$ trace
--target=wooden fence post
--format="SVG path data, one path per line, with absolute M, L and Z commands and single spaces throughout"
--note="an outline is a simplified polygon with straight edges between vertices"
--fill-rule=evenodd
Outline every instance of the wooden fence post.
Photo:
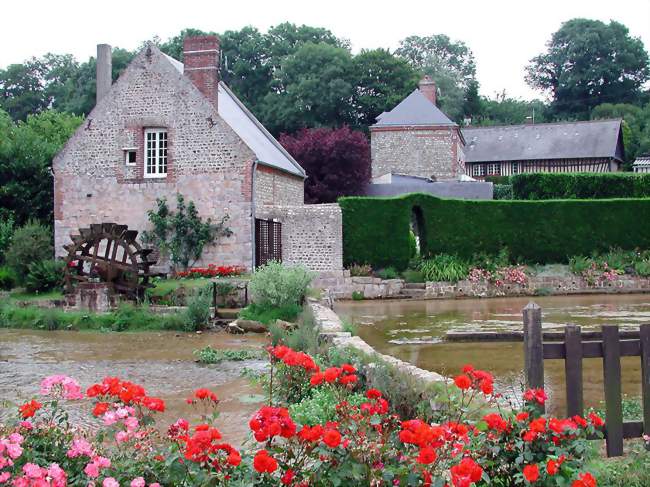
M 565 328 L 565 377 L 566 387 L 567 417 L 578 415 L 582 416 L 584 411 L 583 402 L 583 387 L 582 350 L 581 327 L 576 325 L 567 325 Z
M 619 333 L 619 329 L 617 325 L 602 325 L 602 331 L 603 363 L 606 411 L 606 448 L 608 457 L 623 455 L 623 424 L 622 409 L 621 386 L 621 368 L 620 357 L 621 347 Z
M 523 310 L 524 341 L 525 371 L 527 387 L 532 388 L 544 388 L 544 363 L 542 333 L 542 321 L 541 308 L 535 303 L 531 302 Z
M 643 433 L 646 435 L 650 435 L 650 324 L 642 324 L 640 327 L 641 363 L 642 385 L 643 424 Z M 650 442 L 646 442 L 647 449 L 650 449 Z

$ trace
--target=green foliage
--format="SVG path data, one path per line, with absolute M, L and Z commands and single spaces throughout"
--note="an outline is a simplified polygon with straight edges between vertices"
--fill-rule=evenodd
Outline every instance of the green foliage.
M 494 184 L 493 189 L 493 200 L 510 200 L 514 199 L 513 192 L 513 186 L 510 184 Z
M 289 405 L 289 412 L 293 420 L 302 425 L 306 425 L 313 426 L 317 424 L 323 425 L 330 421 L 337 420 L 336 407 L 340 402 L 340 398 L 336 390 L 332 387 L 321 387 L 312 390 L 311 395 L 299 402 Z M 359 406 L 368 400 L 363 394 L 355 393 L 348 394 L 345 399 L 351 406 Z
M 642 440 L 633 440 L 626 442 L 626 455 L 620 457 L 605 459 L 597 457 L 591 463 L 587 465 L 587 468 L 592 471 L 598 480 L 598 485 L 610 487 L 647 487 L 650 483 L 650 455 L 645 448 Z
M 285 304 L 281 306 L 274 306 L 266 304 L 251 303 L 240 311 L 239 316 L 240 318 L 248 320 L 257 321 L 266 324 L 274 323 L 278 319 L 290 322 L 294 322 L 302 310 L 300 305 L 293 303 Z
M 157 246 L 163 255 L 168 255 L 175 266 L 179 265 L 186 270 L 199 260 L 206 245 L 215 244 L 219 238 L 231 236 L 232 232 L 225 224 L 229 218 L 227 214 L 215 225 L 209 217 L 206 222 L 201 218 L 193 201 L 186 204 L 185 199 L 181 194 L 177 192 L 176 213 L 172 212 L 168 207 L 166 199 L 157 199 L 157 209 L 146 211 L 153 228 L 152 230 L 143 232 L 143 242 Z
M 390 198 L 346 197 L 339 200 L 343 215 L 343 242 L 345 263 L 365 262 L 376 268 L 393 266 L 400 271 L 408 267 L 410 253 L 408 239 L 411 215 L 414 207 L 422 208 L 427 239 L 422 244 L 422 255 L 451 254 L 467 260 L 480 252 L 495 255 L 507 246 L 512 262 L 547 263 L 566 263 L 571 255 L 589 255 L 593 252 L 606 252 L 614 246 L 628 251 L 637 248 L 650 248 L 650 227 L 638 223 L 650 218 L 650 199 L 514 201 L 479 201 L 440 199 L 425 194 L 411 194 Z
M 6 266 L 0 266 L 0 290 L 10 290 L 14 287 L 16 282 L 16 278 L 14 273 L 12 269 Z
M 14 231 L 14 220 L 12 215 L 8 215 L 8 216 L 4 218 L 0 217 L 0 264 L 4 263 L 5 259 L 5 255 L 11 243 Z
M 269 324 L 269 330 L 271 337 L 271 341 L 274 346 L 281 343 L 295 350 L 313 353 L 317 351 L 319 347 L 319 340 L 318 342 L 319 331 L 314 325 L 313 317 L 308 314 L 303 314 L 298 322 L 296 327 L 289 329 L 279 326 L 273 322 Z
M 391 279 L 395 279 L 399 278 L 399 275 L 395 268 L 389 266 L 377 272 L 377 277 L 378 277 L 385 280 Z
M 516 175 L 511 177 L 514 199 L 523 200 L 566 199 L 593 199 L 616 198 L 644 198 L 650 196 L 650 174 L 610 173 L 527 173 Z
M 468 262 L 454 255 L 444 254 L 438 254 L 431 258 L 423 260 L 420 265 L 420 271 L 426 281 L 443 281 L 456 282 L 465 279 L 469 275 L 470 266 Z
M 365 264 L 353 264 L 348 267 L 351 277 L 366 277 L 372 275 L 372 266 Z
M 35 221 L 31 221 L 26 224 L 15 231 L 10 245 L 5 256 L 7 265 L 14 271 L 18 284 L 25 284 L 28 275 L 30 264 L 37 263 L 42 261 L 51 259 L 53 255 L 52 234 L 49 228 Z
M 60 260 L 42 260 L 30 264 L 28 268 L 28 273 L 25 282 L 25 287 L 28 292 L 40 293 L 62 288 L 63 282 L 63 278 L 64 262 Z
M 197 362 L 208 364 L 217 364 L 223 361 L 236 361 L 255 360 L 264 358 L 266 354 L 260 350 L 238 349 L 215 349 L 210 346 L 205 347 L 194 351 L 194 354 L 197 358 Z
M 278 262 L 272 261 L 258 268 L 253 275 L 249 286 L 252 302 L 269 307 L 281 307 L 301 304 L 308 287 L 316 275 L 301 265 L 288 266 Z
M 185 311 L 185 329 L 188 331 L 195 331 L 204 329 L 210 318 L 212 298 L 211 287 L 209 286 L 195 292 L 189 299 L 187 303 L 187 307 Z
M 361 301 L 365 300 L 365 296 L 363 291 L 353 291 L 351 296 L 353 301 Z
M 630 103 L 638 100 L 643 86 L 650 76 L 648 54 L 640 38 L 630 36 L 627 27 L 615 21 L 611 21 L 607 24 L 601 21 L 581 18 L 575 18 L 563 23 L 559 30 L 552 35 L 547 51 L 533 58 L 527 69 L 526 81 L 533 87 L 550 93 L 553 97 L 552 109 L 557 115 L 574 117 L 588 115 L 590 110 L 595 106 L 605 102 Z
M 426 280 L 423 274 L 420 270 L 408 269 L 402 272 L 402 276 L 404 280 L 408 283 L 422 283 L 426 281 Z

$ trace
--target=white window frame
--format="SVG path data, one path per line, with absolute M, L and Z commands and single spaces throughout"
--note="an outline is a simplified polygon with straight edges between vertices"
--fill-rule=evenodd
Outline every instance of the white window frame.
M 473 164 L 472 167 L 472 176 L 476 176 L 480 177 L 485 176 L 485 165 L 483 164 Z
M 150 128 L 144 130 L 144 178 L 164 178 L 167 176 L 168 164 L 168 133 L 166 129 L 158 128 Z
M 133 147 L 125 147 L 127 148 L 123 148 L 124 154 L 124 161 L 126 166 L 136 166 L 137 164 L 137 148 Z M 130 161 L 129 163 L 129 153 L 131 153 L 132 152 L 136 154 L 136 162 L 131 163 Z
M 501 164 L 499 163 L 488 163 L 487 165 L 486 172 L 488 176 L 500 176 L 501 174 Z

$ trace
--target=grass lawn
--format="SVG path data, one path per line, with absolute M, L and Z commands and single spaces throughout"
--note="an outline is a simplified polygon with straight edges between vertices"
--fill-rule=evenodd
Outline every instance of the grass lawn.
M 197 288 L 206 287 L 213 281 L 207 278 L 190 278 L 188 279 L 162 279 L 154 281 L 153 283 L 155 287 L 151 288 L 148 292 L 151 297 L 163 297 L 168 295 L 179 288 L 193 289 Z M 232 280 L 245 280 L 250 279 L 250 275 L 244 275 L 231 278 L 219 278 L 217 282 L 228 282 Z
M 17 301 L 33 301 L 37 300 L 58 299 L 63 299 L 64 296 L 62 292 L 55 290 L 42 293 L 29 293 L 21 289 L 15 290 L 10 293 L 10 300 Z

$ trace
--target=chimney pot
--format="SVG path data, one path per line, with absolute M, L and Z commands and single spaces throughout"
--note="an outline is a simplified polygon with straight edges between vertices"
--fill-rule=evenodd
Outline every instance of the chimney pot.
M 205 36 L 200 36 L 186 37 L 184 40 L 184 73 L 210 102 L 218 109 L 219 56 L 219 37 L 212 35 Z
M 437 88 L 435 82 L 426 74 L 419 83 L 419 89 L 422 94 L 430 101 L 435 105 L 437 105 Z
M 111 87 L 112 81 L 112 57 L 111 46 L 107 44 L 98 44 L 97 47 L 96 74 L 96 105 L 107 94 Z

